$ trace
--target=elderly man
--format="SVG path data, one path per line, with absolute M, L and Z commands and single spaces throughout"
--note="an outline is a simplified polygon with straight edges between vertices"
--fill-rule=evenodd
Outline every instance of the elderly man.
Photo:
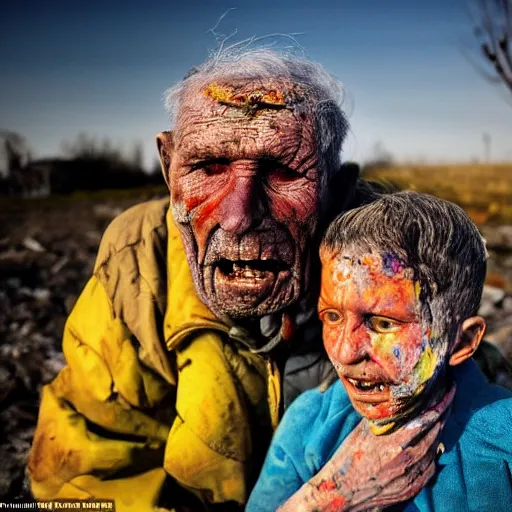
M 348 127 L 341 109 L 342 86 L 320 66 L 306 60 L 287 57 L 266 49 L 246 51 L 230 48 L 194 70 L 167 95 L 174 130 L 157 136 L 163 171 L 172 198 L 136 206 L 113 221 L 103 238 L 94 270 L 66 324 L 62 345 L 67 365 L 43 391 L 40 413 L 29 463 L 32 491 L 37 498 L 115 498 L 117 510 L 145 511 L 157 506 L 175 510 L 197 510 L 214 506 L 242 508 L 257 477 L 271 437 L 285 407 L 299 392 L 320 384 L 331 367 L 322 349 L 321 328 L 315 314 L 319 282 L 317 255 L 319 238 L 334 212 L 365 200 L 364 185 L 356 186 L 357 174 L 340 165 L 340 149 Z M 420 463 L 432 440 L 425 435 L 408 461 L 408 468 Z M 359 463 L 379 466 L 379 461 L 365 460 Z

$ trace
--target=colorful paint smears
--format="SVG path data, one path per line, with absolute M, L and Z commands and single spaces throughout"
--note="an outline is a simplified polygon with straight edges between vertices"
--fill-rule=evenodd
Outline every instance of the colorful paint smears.
M 286 108 L 287 104 L 287 96 L 285 92 L 277 89 L 265 90 L 255 90 L 248 92 L 237 92 L 234 87 L 227 85 L 221 85 L 214 83 L 210 83 L 203 93 L 221 104 L 230 106 L 240 108 L 248 113 L 256 113 L 256 111 L 263 109 L 279 109 Z
M 344 385 L 355 408 L 370 420 L 373 432 L 378 435 L 388 432 L 398 420 L 408 417 L 421 403 L 424 391 L 433 380 L 446 359 L 446 345 L 433 335 L 431 327 L 422 319 L 421 286 L 413 277 L 414 272 L 394 253 L 336 254 L 324 250 L 321 255 L 323 266 L 319 312 L 323 325 L 323 338 L 326 349 Z

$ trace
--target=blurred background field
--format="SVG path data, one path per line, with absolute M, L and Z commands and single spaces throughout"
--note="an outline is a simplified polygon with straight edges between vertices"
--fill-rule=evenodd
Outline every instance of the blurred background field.
M 363 175 L 367 178 L 391 183 L 402 189 L 412 189 L 432 194 L 457 203 L 466 210 L 477 224 L 512 224 L 512 163 L 495 163 L 491 164 L 471 163 L 462 164 L 396 165 L 385 166 L 371 165 L 366 167 Z
M 368 165 L 363 171 L 363 177 L 390 185 L 399 189 L 411 189 L 431 194 L 449 200 L 463 207 L 477 225 L 486 240 L 490 258 L 488 265 L 487 284 L 504 289 L 508 293 L 512 293 L 512 163 L 490 164 L 466 164 L 412 165 L 381 165 L 377 164 Z

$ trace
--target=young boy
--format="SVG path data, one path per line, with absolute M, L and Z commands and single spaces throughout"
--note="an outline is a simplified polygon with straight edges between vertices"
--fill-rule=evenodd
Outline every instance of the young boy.
M 383 196 L 377 201 L 344 214 L 331 224 L 321 245 L 322 278 L 318 312 L 323 325 L 324 345 L 339 377 L 327 390 L 315 389 L 300 395 L 287 411 L 274 437 L 261 474 L 248 503 L 247 511 L 301 510 L 310 511 L 360 510 L 358 504 L 377 491 L 371 484 L 376 468 L 368 467 L 365 475 L 350 471 L 352 460 L 363 457 L 371 450 L 378 450 L 384 472 L 388 457 L 403 457 L 402 472 L 389 469 L 390 497 L 380 496 L 379 508 L 395 504 L 394 510 L 419 511 L 512 511 L 512 392 L 488 383 L 471 358 L 485 332 L 485 322 L 477 313 L 485 277 L 487 256 L 484 241 L 467 215 L 456 205 L 424 194 L 401 192 Z M 404 429 L 414 428 L 445 408 L 446 413 L 440 426 L 427 433 L 433 447 L 431 458 L 413 472 L 407 467 L 408 455 L 418 447 L 403 445 L 399 454 L 391 452 Z M 412 487 L 418 472 L 430 472 L 432 479 L 413 499 L 401 504 L 400 496 L 392 496 L 393 479 L 408 478 Z M 347 466 L 336 472 L 326 462 L 337 456 L 345 458 Z M 393 438 L 389 451 L 385 442 Z

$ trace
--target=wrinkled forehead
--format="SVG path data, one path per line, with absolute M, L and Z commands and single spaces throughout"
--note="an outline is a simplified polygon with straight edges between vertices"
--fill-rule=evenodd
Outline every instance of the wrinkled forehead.
M 226 115 L 227 108 L 231 117 L 238 117 L 242 119 L 249 119 L 259 116 L 262 112 L 271 113 L 277 113 L 281 111 L 287 111 L 301 114 L 302 119 L 312 116 L 314 105 L 317 100 L 315 92 L 304 85 L 294 83 L 290 78 L 278 78 L 240 79 L 211 80 L 191 85 L 184 90 L 182 94 L 175 128 L 178 133 L 189 121 L 190 115 L 195 117 L 199 114 L 204 118 Z

